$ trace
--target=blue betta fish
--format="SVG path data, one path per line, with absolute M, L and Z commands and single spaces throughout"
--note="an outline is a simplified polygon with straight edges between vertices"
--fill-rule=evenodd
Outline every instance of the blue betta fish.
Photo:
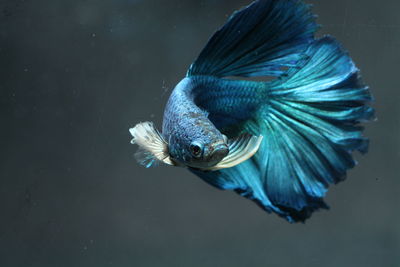
M 328 207 L 323 200 L 329 185 L 345 179 L 346 171 L 356 165 L 352 157 L 352 151 L 367 152 L 368 140 L 362 136 L 362 128 L 359 123 L 372 119 L 374 111 L 368 104 L 372 99 L 369 89 L 361 82 L 359 71 L 349 56 L 334 38 L 327 36 L 318 39 L 313 36 L 318 27 L 309 6 L 298 0 L 258 0 L 234 13 L 223 27 L 214 34 L 198 57 L 190 67 L 185 78 L 175 87 L 166 105 L 161 133 L 149 122 L 140 123 L 130 130 L 134 143 L 138 145 L 140 150 L 138 158 L 141 164 L 149 167 L 158 161 L 169 165 L 185 167 L 211 185 L 224 190 L 233 190 L 239 194 L 254 201 L 267 212 L 274 212 L 292 222 L 305 221 L 316 210 Z M 261 77 L 272 77 L 270 80 Z

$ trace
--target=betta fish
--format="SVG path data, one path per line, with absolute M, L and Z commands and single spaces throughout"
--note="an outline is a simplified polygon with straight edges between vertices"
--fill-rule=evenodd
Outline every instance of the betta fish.
M 351 155 L 353 151 L 367 152 L 368 139 L 363 137 L 360 123 L 371 120 L 375 110 L 369 106 L 372 97 L 367 86 L 362 83 L 359 71 L 348 54 L 332 36 L 314 37 L 318 27 L 308 5 L 299 0 L 256 0 L 231 16 L 223 27 L 216 31 L 187 72 L 186 76 L 176 86 L 170 96 L 165 108 L 161 133 L 151 122 L 140 123 L 130 130 L 133 137 L 132 143 L 139 145 L 137 160 L 147 168 L 158 162 L 186 168 L 206 182 L 220 189 L 231 190 L 255 202 L 266 211 L 275 213 L 291 222 L 304 222 L 316 210 L 329 208 L 323 199 L 330 184 L 335 184 L 345 179 L 346 171 L 357 164 Z

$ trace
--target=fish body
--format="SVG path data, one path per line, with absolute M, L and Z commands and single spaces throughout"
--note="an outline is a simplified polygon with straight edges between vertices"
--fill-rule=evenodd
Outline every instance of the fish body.
M 198 79 L 189 78 L 185 78 L 178 84 L 172 93 L 167 104 L 164 114 L 163 125 L 163 134 L 166 139 L 170 147 L 169 152 L 172 158 L 184 165 L 192 167 L 213 166 L 223 159 L 227 154 L 228 148 L 223 135 L 208 118 L 207 112 L 195 104 L 195 100 L 198 96 L 199 91 L 206 85 L 201 83 Z
M 373 119 L 374 111 L 368 104 L 372 99 L 369 88 L 362 83 L 359 71 L 347 53 L 333 37 L 327 36 L 318 39 L 313 36 L 317 28 L 314 16 L 307 5 L 297 0 L 258 0 L 241 10 L 234 13 L 225 25 L 214 34 L 198 57 L 190 67 L 186 76 L 173 90 L 165 108 L 162 132 L 158 131 L 151 122 L 141 123 L 130 129 L 133 138 L 132 142 L 140 146 L 139 161 L 148 168 L 158 161 L 171 165 L 185 167 L 211 185 L 224 190 L 232 190 L 254 201 L 268 212 L 274 212 L 291 222 L 304 221 L 316 210 L 328 207 L 323 200 L 329 185 L 344 180 L 347 170 L 356 165 L 351 153 L 356 150 L 366 153 L 369 140 L 362 136 L 362 128 L 359 123 Z M 268 81 L 248 78 L 274 77 Z
M 234 122 L 229 123 L 234 124 L 239 119 L 243 120 L 251 116 L 252 112 L 256 110 L 257 105 L 261 103 L 260 97 L 262 97 L 261 90 L 258 90 L 259 84 L 254 82 L 229 80 L 211 76 L 195 76 L 184 78 L 174 89 L 167 103 L 164 114 L 162 133 L 169 145 L 169 155 L 181 164 L 191 167 L 198 168 L 205 168 L 214 166 L 224 158 L 229 152 L 228 141 L 227 136 L 222 133 L 219 129 L 223 129 L 223 125 L 217 123 L 214 117 L 207 112 L 207 107 L 200 104 L 207 102 L 207 105 L 212 105 L 213 98 L 224 94 L 233 92 L 232 97 L 228 98 L 226 103 L 217 107 L 226 114 L 223 120 L 224 124 L 229 124 L 228 113 L 232 112 L 237 114 Z M 191 150 L 191 146 L 199 146 L 202 154 L 198 157 L 194 156 Z M 234 106 L 242 101 L 240 111 Z M 209 91 L 207 96 L 203 95 L 204 90 Z

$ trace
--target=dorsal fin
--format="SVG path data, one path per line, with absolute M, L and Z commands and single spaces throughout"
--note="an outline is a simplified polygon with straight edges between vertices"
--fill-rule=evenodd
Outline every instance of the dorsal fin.
M 302 58 L 302 53 L 314 38 L 314 33 L 318 27 L 315 21 L 315 17 L 310 11 L 310 6 L 298 0 L 258 0 L 233 14 L 225 25 L 214 34 L 188 71 L 187 76 L 202 75 L 210 75 L 220 77 L 237 76 L 244 77 L 279 76 L 283 74 L 286 68 L 296 66 L 298 61 Z

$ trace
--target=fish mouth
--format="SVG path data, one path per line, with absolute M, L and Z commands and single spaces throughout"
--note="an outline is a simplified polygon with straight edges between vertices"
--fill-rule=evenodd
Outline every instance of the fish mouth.
M 215 162 L 215 164 L 222 160 L 225 157 L 229 154 L 229 149 L 228 145 L 224 144 L 219 144 L 215 146 L 213 151 L 211 155 L 210 156 L 210 162 Z
M 185 163 L 186 166 L 197 169 L 206 169 L 215 166 L 229 154 L 229 148 L 227 144 L 221 143 L 217 143 L 217 144 L 210 146 L 210 153 L 200 161 L 194 161 Z

